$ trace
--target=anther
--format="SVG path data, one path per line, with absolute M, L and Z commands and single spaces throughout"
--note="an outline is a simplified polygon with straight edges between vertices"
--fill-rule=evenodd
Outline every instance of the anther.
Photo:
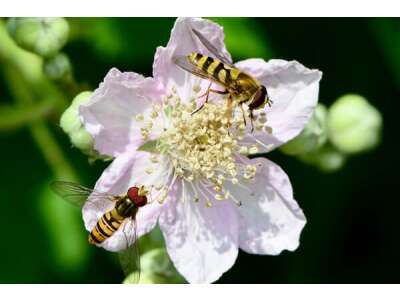
M 143 121 L 144 120 L 144 116 L 142 114 L 138 114 L 135 116 L 135 120 L 139 122 Z
M 247 155 L 249 152 L 248 148 L 245 146 L 241 146 L 239 150 L 239 153 L 243 155 Z
M 272 134 L 273 131 L 271 127 L 269 126 L 265 126 L 264 129 L 267 133 Z
M 193 91 L 196 93 L 199 93 L 201 89 L 201 86 L 199 84 L 195 84 L 193 87 Z
M 211 208 L 212 206 L 212 204 L 210 200 L 208 199 L 206 199 L 206 203 L 205 203 L 207 208 Z
M 215 194 L 215 196 L 214 196 L 216 200 L 221 201 L 225 199 L 225 197 L 223 195 L 219 194 Z
M 150 114 L 151 118 L 153 118 L 154 119 L 158 117 L 158 112 L 154 110 L 151 112 L 151 116 Z
M 259 151 L 257 146 L 255 145 L 254 145 L 250 147 L 249 150 L 249 154 L 257 154 Z

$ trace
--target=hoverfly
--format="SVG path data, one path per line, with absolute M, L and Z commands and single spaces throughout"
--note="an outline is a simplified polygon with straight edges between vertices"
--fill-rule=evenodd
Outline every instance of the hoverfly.
M 134 186 L 129 188 L 126 194 L 122 195 L 116 195 L 100 192 L 83 186 L 76 183 L 64 181 L 55 181 L 50 184 L 53 191 L 67 201 L 75 205 L 82 207 L 85 201 L 93 202 L 95 200 L 102 200 L 109 201 L 113 204 L 113 208 L 105 212 L 99 219 L 94 227 L 91 231 L 88 237 L 89 243 L 95 245 L 100 244 L 113 235 L 118 230 L 123 230 L 126 239 L 127 249 L 119 253 L 120 261 L 125 274 L 129 275 L 133 270 L 137 269 L 139 275 L 134 279 L 138 283 L 140 275 L 140 259 L 139 252 L 136 229 L 136 215 L 140 207 L 148 204 L 147 197 L 148 192 L 143 185 L 138 187 Z M 133 230 L 132 241 L 128 240 L 125 230 Z M 131 219 L 131 223 L 132 228 L 127 228 L 126 220 Z
M 230 108 L 234 99 L 239 103 L 243 114 L 245 124 L 246 122 L 242 104 L 247 103 L 249 108 L 252 127 L 253 132 L 253 110 L 260 109 L 267 104 L 271 107 L 272 101 L 268 95 L 266 87 L 260 84 L 257 79 L 235 67 L 224 54 L 220 52 L 198 31 L 192 28 L 192 32 L 215 58 L 201 54 L 202 53 L 193 52 L 186 56 L 175 56 L 173 59 L 176 64 L 183 69 L 201 78 L 211 80 L 211 82 L 205 94 L 200 97 L 206 96 L 205 104 L 207 103 L 210 92 L 221 94 L 229 94 L 227 101 Z M 211 89 L 212 82 L 222 85 L 225 89 L 225 91 Z M 198 111 L 205 105 L 203 104 L 196 110 L 193 113 Z

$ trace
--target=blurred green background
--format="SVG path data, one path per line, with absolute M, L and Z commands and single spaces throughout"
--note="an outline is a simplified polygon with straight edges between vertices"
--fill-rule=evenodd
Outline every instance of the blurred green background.
M 235 61 L 252 57 L 294 59 L 311 68 L 318 68 L 324 72 L 320 87 L 320 102 L 329 106 L 342 94 L 353 93 L 362 95 L 382 113 L 384 126 L 381 143 L 375 150 L 349 158 L 343 167 L 335 172 L 326 173 L 293 157 L 275 151 L 268 156 L 289 174 L 297 200 L 305 212 L 308 222 L 303 232 L 299 249 L 294 253 L 286 252 L 277 257 L 249 255 L 241 252 L 235 265 L 217 282 L 224 283 L 399 283 L 400 260 L 397 253 L 400 245 L 399 234 L 399 196 L 395 192 L 398 185 L 398 125 L 394 124 L 399 112 L 400 82 L 400 19 L 332 18 L 212 18 L 225 27 L 227 46 Z M 52 194 L 48 187 L 49 181 L 66 174 L 89 186 L 93 185 L 107 164 L 98 161 L 90 166 L 86 156 L 72 146 L 58 125 L 60 114 L 79 90 L 96 88 L 111 67 L 151 76 L 153 57 L 156 47 L 167 43 L 174 18 L 67 18 L 70 28 L 69 38 L 62 51 L 68 56 L 73 68 L 74 80 L 62 83 L 51 80 L 42 74 L 36 57 L 26 57 L 31 63 L 20 65 L 3 51 L 6 19 L 0 19 L 0 156 L 0 201 L 1 209 L 0 283 L 120 283 L 125 278 L 113 254 L 88 245 L 79 209 L 72 208 Z

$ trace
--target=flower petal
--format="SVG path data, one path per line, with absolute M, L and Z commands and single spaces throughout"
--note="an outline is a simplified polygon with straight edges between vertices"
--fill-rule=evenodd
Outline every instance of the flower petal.
M 118 195 L 125 194 L 129 187 L 143 185 L 147 187 L 151 191 L 148 197 L 150 200 L 155 196 L 155 192 L 150 189 L 150 185 L 167 185 L 170 178 L 167 173 L 171 170 L 167 159 L 163 159 L 157 166 L 151 174 L 146 173 L 146 169 L 150 164 L 150 153 L 139 151 L 132 151 L 121 154 L 117 157 L 103 173 L 97 182 L 95 188 L 96 191 Z M 105 199 L 91 196 L 85 204 L 83 208 L 83 217 L 86 229 L 90 232 L 104 213 L 110 210 L 114 207 L 115 203 Z M 157 222 L 162 206 L 156 201 L 139 208 L 136 218 L 137 222 L 137 237 L 141 236 L 153 229 Z M 135 241 L 134 236 L 134 231 L 129 230 L 124 232 L 124 228 L 120 228 L 109 238 L 103 242 L 100 246 L 110 251 L 119 251 L 127 248 L 127 240 L 130 244 Z M 122 225 L 129 229 L 133 226 L 132 222 L 129 218 Z
M 226 57 L 230 59 L 230 55 L 226 49 L 224 43 L 224 37 L 223 28 L 217 24 L 208 20 L 197 18 L 178 18 L 171 32 L 170 39 L 166 47 L 158 47 L 155 56 L 153 67 L 153 75 L 156 80 L 161 82 L 168 91 L 175 86 L 180 97 L 183 101 L 191 99 L 193 92 L 193 85 L 200 84 L 204 89 L 208 86 L 209 81 L 201 79 L 178 67 L 173 61 L 173 57 L 179 55 L 187 55 L 195 51 L 207 55 L 215 56 L 208 51 L 190 29 L 194 28 L 210 41 L 212 45 Z
M 242 202 L 242 206 L 239 209 L 240 217 L 240 248 L 249 253 L 260 254 L 278 255 L 283 250 L 288 250 L 293 251 L 298 247 L 300 234 L 306 222 L 305 216 L 295 200 L 293 198 L 293 191 L 288 177 L 280 167 L 272 162 L 264 158 L 257 158 L 255 159 L 246 159 L 248 164 L 253 164 L 257 165 L 257 175 L 245 188 L 237 185 L 231 185 L 228 187 L 233 197 Z
M 127 148 L 137 147 L 143 142 L 142 137 L 140 132 L 141 122 L 136 121 L 135 116 L 140 113 L 143 114 L 149 114 L 152 104 L 160 103 L 163 92 L 159 85 L 151 78 L 146 78 L 139 74 L 131 72 L 121 72 L 114 68 L 109 71 L 104 80 L 93 94 L 90 100 L 79 107 L 79 113 L 86 130 L 93 136 L 95 149 L 100 153 L 104 155 L 109 155 L 114 157 L 126 151 Z M 153 134 L 156 135 L 157 128 Z M 161 122 L 154 122 L 158 124 Z
M 189 283 L 209 283 L 215 281 L 226 271 L 231 268 L 235 261 L 238 253 L 238 220 L 237 209 L 231 202 L 225 201 L 215 201 L 212 207 L 208 208 L 205 204 L 204 199 L 200 198 L 198 204 L 193 201 L 196 196 L 191 187 L 186 183 L 176 182 L 174 196 L 165 203 L 165 208 L 160 216 L 159 221 L 160 227 L 163 232 L 168 252 L 176 268 L 186 279 Z
M 264 144 L 262 148 L 263 152 L 267 152 L 290 140 L 295 137 L 301 132 L 313 113 L 318 100 L 319 84 L 322 75 L 321 71 L 308 69 L 296 61 L 272 60 L 266 62 L 261 59 L 249 59 L 236 63 L 237 67 L 256 77 L 262 84 L 266 86 L 269 96 L 273 103 L 271 107 L 267 106 L 263 109 L 254 110 L 255 117 L 262 111 L 266 111 L 267 121 L 266 125 L 272 128 L 272 135 L 264 131 L 255 131 L 245 137 L 243 143 L 254 143 L 255 139 L 259 140 L 259 145 Z

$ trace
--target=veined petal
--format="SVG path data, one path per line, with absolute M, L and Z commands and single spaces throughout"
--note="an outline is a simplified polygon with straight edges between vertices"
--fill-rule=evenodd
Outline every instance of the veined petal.
M 160 216 L 159 221 L 160 227 L 163 232 L 168 252 L 172 261 L 177 269 L 186 279 L 189 283 L 208 283 L 216 281 L 224 272 L 231 268 L 237 258 L 238 250 L 238 220 L 237 209 L 230 201 L 214 201 L 211 208 L 206 207 L 204 199 L 200 195 L 198 204 L 194 202 L 196 195 L 193 189 L 186 183 L 180 181 L 175 184 L 174 197 L 169 199 L 165 204 L 165 208 Z
M 242 202 L 242 206 L 239 207 L 240 219 L 240 231 L 239 244 L 240 248 L 249 253 L 260 254 L 278 255 L 283 250 L 288 250 L 293 251 L 298 247 L 299 243 L 300 234 L 306 222 L 304 214 L 293 197 L 292 187 L 288 177 L 280 167 L 272 162 L 264 158 L 258 158 L 254 159 L 246 159 L 248 164 L 255 164 L 257 167 L 256 177 L 248 184 L 242 186 L 238 185 L 227 185 L 233 197 Z
M 297 136 L 302 130 L 310 118 L 316 106 L 318 100 L 319 84 L 322 75 L 321 71 L 308 69 L 296 61 L 289 61 L 273 59 L 267 62 L 261 59 L 249 59 L 237 63 L 236 66 L 242 70 L 256 77 L 262 84 L 266 86 L 269 96 L 273 103 L 271 107 L 267 106 L 262 109 L 254 110 L 254 115 L 257 116 L 261 111 L 265 111 L 267 120 L 266 125 L 273 129 L 271 135 L 266 131 L 256 131 L 247 135 L 243 141 L 245 143 L 253 143 L 258 140 L 258 145 L 262 147 L 262 152 L 267 152 L 275 148 Z M 250 132 L 250 126 L 246 132 Z
M 140 128 L 143 124 L 134 117 L 139 114 L 149 114 L 152 108 L 152 104 L 156 104 L 160 103 L 163 92 L 159 85 L 151 78 L 146 78 L 139 74 L 131 72 L 121 72 L 114 68 L 109 71 L 104 80 L 93 94 L 88 102 L 79 106 L 79 113 L 86 130 L 91 134 L 94 139 L 94 148 L 101 154 L 115 157 L 119 154 L 125 152 L 127 148 L 135 148 L 143 143 Z M 155 127 L 150 138 L 155 138 L 159 132 L 159 128 Z M 163 122 L 153 122 L 158 126 Z
M 230 59 L 230 55 L 226 49 L 224 43 L 224 35 L 223 28 L 217 24 L 208 20 L 197 18 L 178 18 L 171 32 L 170 39 L 166 47 L 158 47 L 155 56 L 153 67 L 153 75 L 155 79 L 161 82 L 168 91 L 175 86 L 179 95 L 183 101 L 190 99 L 193 94 L 193 89 L 194 85 L 200 85 L 203 92 L 208 87 L 209 81 L 201 79 L 178 67 L 173 61 L 173 57 L 179 55 L 188 55 L 192 52 L 198 52 L 205 55 L 209 55 L 213 56 L 203 45 L 193 33 L 191 29 L 193 28 L 200 32 L 205 37 L 223 54 Z
M 160 162 L 150 175 L 146 170 L 151 165 L 149 153 L 140 151 L 131 151 L 122 154 L 117 157 L 103 173 L 97 182 L 95 188 L 96 191 L 118 195 L 125 194 L 129 187 L 143 185 L 150 190 L 149 201 L 158 193 L 149 187 L 153 185 L 167 185 L 172 176 L 168 176 L 170 169 L 169 161 L 160 156 Z M 115 203 L 99 198 L 89 197 L 83 208 L 83 217 L 86 229 L 91 231 L 103 214 L 114 207 Z M 155 201 L 140 208 L 136 216 L 137 224 L 137 236 L 139 237 L 150 231 L 155 226 L 162 207 L 157 201 Z M 124 232 L 124 228 L 120 228 L 109 238 L 99 245 L 110 251 L 119 251 L 127 248 L 127 242 L 134 243 L 134 232 L 130 230 Z M 133 226 L 129 218 L 121 225 L 129 229 Z

